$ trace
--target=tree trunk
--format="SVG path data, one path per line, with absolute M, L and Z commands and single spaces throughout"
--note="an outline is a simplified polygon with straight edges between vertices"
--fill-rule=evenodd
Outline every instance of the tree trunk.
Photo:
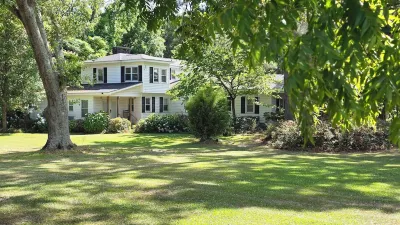
M 48 103 L 47 108 L 43 111 L 48 124 L 48 138 L 43 150 L 54 150 L 58 149 L 63 150 L 70 149 L 75 146 L 72 142 L 70 138 L 68 117 L 67 104 L 67 98 L 66 87 L 62 84 L 59 73 L 58 75 L 52 60 L 52 56 L 49 50 L 48 45 L 47 37 L 41 17 L 40 12 L 36 7 L 36 0 L 16 0 L 17 6 L 19 8 L 11 8 L 11 10 L 22 22 L 29 38 L 30 42 L 39 71 L 40 76 L 45 90 Z
M 3 101 L 2 110 L 2 131 L 5 132 L 7 131 L 7 105 L 5 101 Z
M 236 120 L 236 114 L 235 101 L 236 97 L 231 97 L 231 103 L 232 113 L 233 121 L 235 124 Z
M 285 120 L 293 120 L 294 118 L 294 117 L 290 109 L 290 105 L 289 94 L 288 96 L 286 85 L 289 74 L 285 71 L 284 72 L 284 93 L 283 97 L 284 105 L 284 114 Z

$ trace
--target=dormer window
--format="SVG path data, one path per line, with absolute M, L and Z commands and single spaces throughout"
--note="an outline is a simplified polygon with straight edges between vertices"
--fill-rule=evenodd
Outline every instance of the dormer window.
M 138 67 L 126 67 L 125 70 L 125 81 L 138 81 L 139 74 L 138 73 Z
M 158 68 L 154 68 L 153 77 L 153 79 L 154 83 L 158 83 L 159 81 L 159 69 Z

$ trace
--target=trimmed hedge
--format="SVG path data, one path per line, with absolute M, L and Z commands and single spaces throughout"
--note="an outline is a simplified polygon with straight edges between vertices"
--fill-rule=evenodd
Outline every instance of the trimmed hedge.
M 274 148 L 292 150 L 305 150 L 329 152 L 368 152 L 385 150 L 391 147 L 388 132 L 388 123 L 380 121 L 375 129 L 368 127 L 362 127 L 356 128 L 350 131 L 343 132 L 338 129 L 333 128 L 330 123 L 323 121 L 315 128 L 317 129 L 313 137 L 316 145 L 309 143 L 304 147 L 304 140 L 296 122 L 292 121 L 282 121 L 271 125 L 267 129 L 267 136 L 265 140 Z
M 83 133 L 85 132 L 84 125 L 84 120 L 80 119 L 76 119 L 78 120 L 70 120 L 69 122 L 69 126 L 70 132 L 75 133 Z
M 162 115 L 156 114 L 152 114 L 145 119 L 141 119 L 135 127 L 134 132 L 141 133 L 172 133 L 187 132 L 189 131 L 188 118 L 186 115 L 180 114 L 170 114 Z

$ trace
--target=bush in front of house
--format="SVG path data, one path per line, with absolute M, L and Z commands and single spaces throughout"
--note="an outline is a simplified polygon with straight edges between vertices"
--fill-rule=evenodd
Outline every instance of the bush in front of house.
M 265 121 L 268 123 L 284 120 L 285 116 L 284 113 L 284 109 L 279 109 L 281 110 L 275 111 L 275 110 L 271 112 L 265 112 L 264 115 Z
M 130 132 L 131 128 L 131 122 L 127 119 L 119 117 L 112 119 L 110 119 L 108 128 L 108 132 L 111 133 L 125 133 Z
M 189 131 L 188 118 L 186 115 L 180 114 L 167 114 L 163 115 L 157 114 L 152 114 L 145 119 L 141 119 L 135 127 L 135 132 L 140 133 L 174 133 L 187 132 Z
M 70 120 L 69 123 L 69 128 L 71 133 L 83 133 L 85 132 L 84 127 L 84 120 L 82 119 L 79 119 L 75 120 Z
M 38 118 L 34 121 L 32 126 L 31 131 L 35 133 L 46 133 L 48 130 L 48 124 L 46 120 L 42 115 L 38 115 Z
M 185 106 L 188 112 L 189 122 L 189 126 L 192 133 L 198 138 L 200 138 L 200 141 L 206 141 L 223 134 L 227 129 L 230 125 L 231 118 L 228 111 L 227 102 L 226 96 L 222 90 L 211 87 L 203 87 L 193 96 L 189 99 Z
M 322 120 L 316 127 L 316 131 L 313 135 L 315 145 L 309 143 L 304 147 L 304 139 L 302 136 L 297 123 L 293 121 L 281 121 L 279 122 L 268 126 L 266 140 L 273 148 L 292 150 L 307 150 L 325 152 L 366 152 L 386 150 L 391 146 L 388 133 L 388 124 L 383 122 L 379 122 L 376 129 L 371 128 L 366 126 L 355 128 L 349 131 L 342 131 L 332 127 L 330 123 Z
M 83 124 L 84 129 L 85 133 L 94 134 L 98 133 L 102 133 L 106 132 L 109 124 L 109 121 L 110 119 L 108 114 L 104 112 L 98 112 L 96 113 L 88 113 L 85 117 Z
M 259 124 L 259 117 L 249 116 L 244 116 L 242 117 L 237 117 L 235 122 L 234 127 L 235 133 L 253 133 L 257 131 L 257 127 Z

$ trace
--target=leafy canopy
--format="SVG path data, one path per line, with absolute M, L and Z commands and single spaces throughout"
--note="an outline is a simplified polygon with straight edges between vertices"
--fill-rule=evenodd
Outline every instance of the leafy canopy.
M 399 77 L 400 61 L 400 31 L 400 11 L 398 1 L 392 0 L 243 0 L 196 0 L 186 1 L 181 8 L 176 0 L 155 0 L 152 8 L 146 6 L 147 1 L 130 1 L 129 5 L 138 7 L 142 18 L 148 21 L 149 27 L 156 27 L 162 18 L 179 20 L 181 25 L 178 32 L 184 37 L 180 54 L 189 49 L 197 51 L 205 44 L 210 44 L 217 34 L 227 35 L 232 41 L 232 50 L 244 45 L 249 49 L 246 62 L 252 66 L 282 58 L 282 67 L 289 75 L 285 84 L 291 103 L 291 108 L 299 122 L 303 134 L 312 141 L 312 136 L 321 111 L 325 112 L 334 125 L 338 125 L 345 129 L 363 124 L 374 125 L 383 108 L 387 113 L 400 106 L 400 81 Z M 400 118 L 395 114 L 390 128 L 392 141 L 400 145 Z

